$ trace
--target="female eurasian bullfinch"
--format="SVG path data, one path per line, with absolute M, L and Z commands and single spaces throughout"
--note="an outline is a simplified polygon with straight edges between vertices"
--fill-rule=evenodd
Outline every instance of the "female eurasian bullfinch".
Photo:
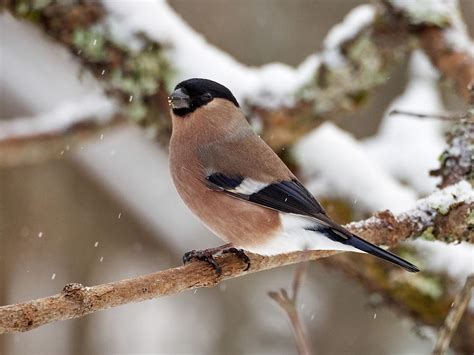
M 185 262 L 193 258 L 210 262 L 220 274 L 220 268 L 211 256 L 217 252 L 234 252 L 248 262 L 242 249 L 262 255 L 271 255 L 301 250 L 319 250 L 324 249 L 366 252 L 396 264 L 411 272 L 419 271 L 417 267 L 399 257 L 360 238 L 333 221 L 318 202 L 305 188 L 266 143 L 255 134 L 245 117 L 232 93 L 224 86 L 214 81 L 203 79 L 189 79 L 178 84 L 169 98 L 171 109 L 173 129 L 170 145 L 170 164 L 171 174 L 178 193 L 195 215 L 213 232 L 228 244 L 223 247 L 188 253 L 183 258 Z

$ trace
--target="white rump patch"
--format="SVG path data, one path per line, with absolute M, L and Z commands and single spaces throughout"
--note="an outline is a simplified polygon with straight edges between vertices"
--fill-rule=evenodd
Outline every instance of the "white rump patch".
M 357 252 L 364 252 L 349 245 L 346 245 L 332 240 L 319 232 L 311 231 L 304 229 L 315 225 L 315 220 L 307 217 L 280 213 L 280 217 L 282 222 L 282 229 L 277 233 L 267 242 L 257 246 L 245 247 L 248 251 L 262 255 L 274 255 L 297 251 L 310 250 L 337 250 Z

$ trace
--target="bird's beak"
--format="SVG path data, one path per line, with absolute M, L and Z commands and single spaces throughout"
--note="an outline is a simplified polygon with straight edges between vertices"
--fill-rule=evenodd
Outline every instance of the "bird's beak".
M 174 109 L 190 108 L 190 99 L 189 95 L 184 92 L 182 88 L 180 88 L 176 90 L 168 97 L 168 102 L 170 106 Z

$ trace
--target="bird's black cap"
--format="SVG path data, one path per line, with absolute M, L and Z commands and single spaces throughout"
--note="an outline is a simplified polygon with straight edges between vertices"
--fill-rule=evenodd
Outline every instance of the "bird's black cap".
M 240 107 L 236 99 L 228 88 L 214 81 L 208 79 L 194 78 L 183 81 L 176 86 L 174 92 L 170 95 L 169 100 L 175 114 L 179 116 L 184 116 L 194 111 L 198 108 L 207 104 L 215 98 L 220 98 L 225 99 L 233 103 L 236 107 Z

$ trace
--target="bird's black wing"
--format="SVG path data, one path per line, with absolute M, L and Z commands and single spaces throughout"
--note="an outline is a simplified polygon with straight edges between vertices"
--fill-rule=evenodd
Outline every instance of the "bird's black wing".
M 306 189 L 298 180 L 293 180 L 276 182 L 269 184 L 262 184 L 258 182 L 243 178 L 242 176 L 227 176 L 221 173 L 215 173 L 207 177 L 209 187 L 218 191 L 222 191 L 234 197 L 238 198 L 269 208 L 282 212 L 311 217 L 315 218 L 316 222 L 314 226 L 306 229 L 321 233 L 333 240 L 348 245 L 396 264 L 411 272 L 416 272 L 420 270 L 417 267 L 396 255 L 360 238 L 333 221 L 326 213 L 320 204 Z
M 240 176 L 229 176 L 219 173 L 215 173 L 207 177 L 208 184 L 211 188 L 222 191 L 232 191 L 241 184 L 244 178 Z
M 293 180 L 276 182 L 269 184 L 262 184 L 254 181 L 255 188 L 253 190 L 251 179 L 246 179 L 240 176 L 227 176 L 221 173 L 215 173 L 207 177 L 208 183 L 210 187 L 216 190 L 223 191 L 232 196 L 269 208 L 283 212 L 314 217 L 318 218 L 325 213 L 324 209 L 299 181 Z

